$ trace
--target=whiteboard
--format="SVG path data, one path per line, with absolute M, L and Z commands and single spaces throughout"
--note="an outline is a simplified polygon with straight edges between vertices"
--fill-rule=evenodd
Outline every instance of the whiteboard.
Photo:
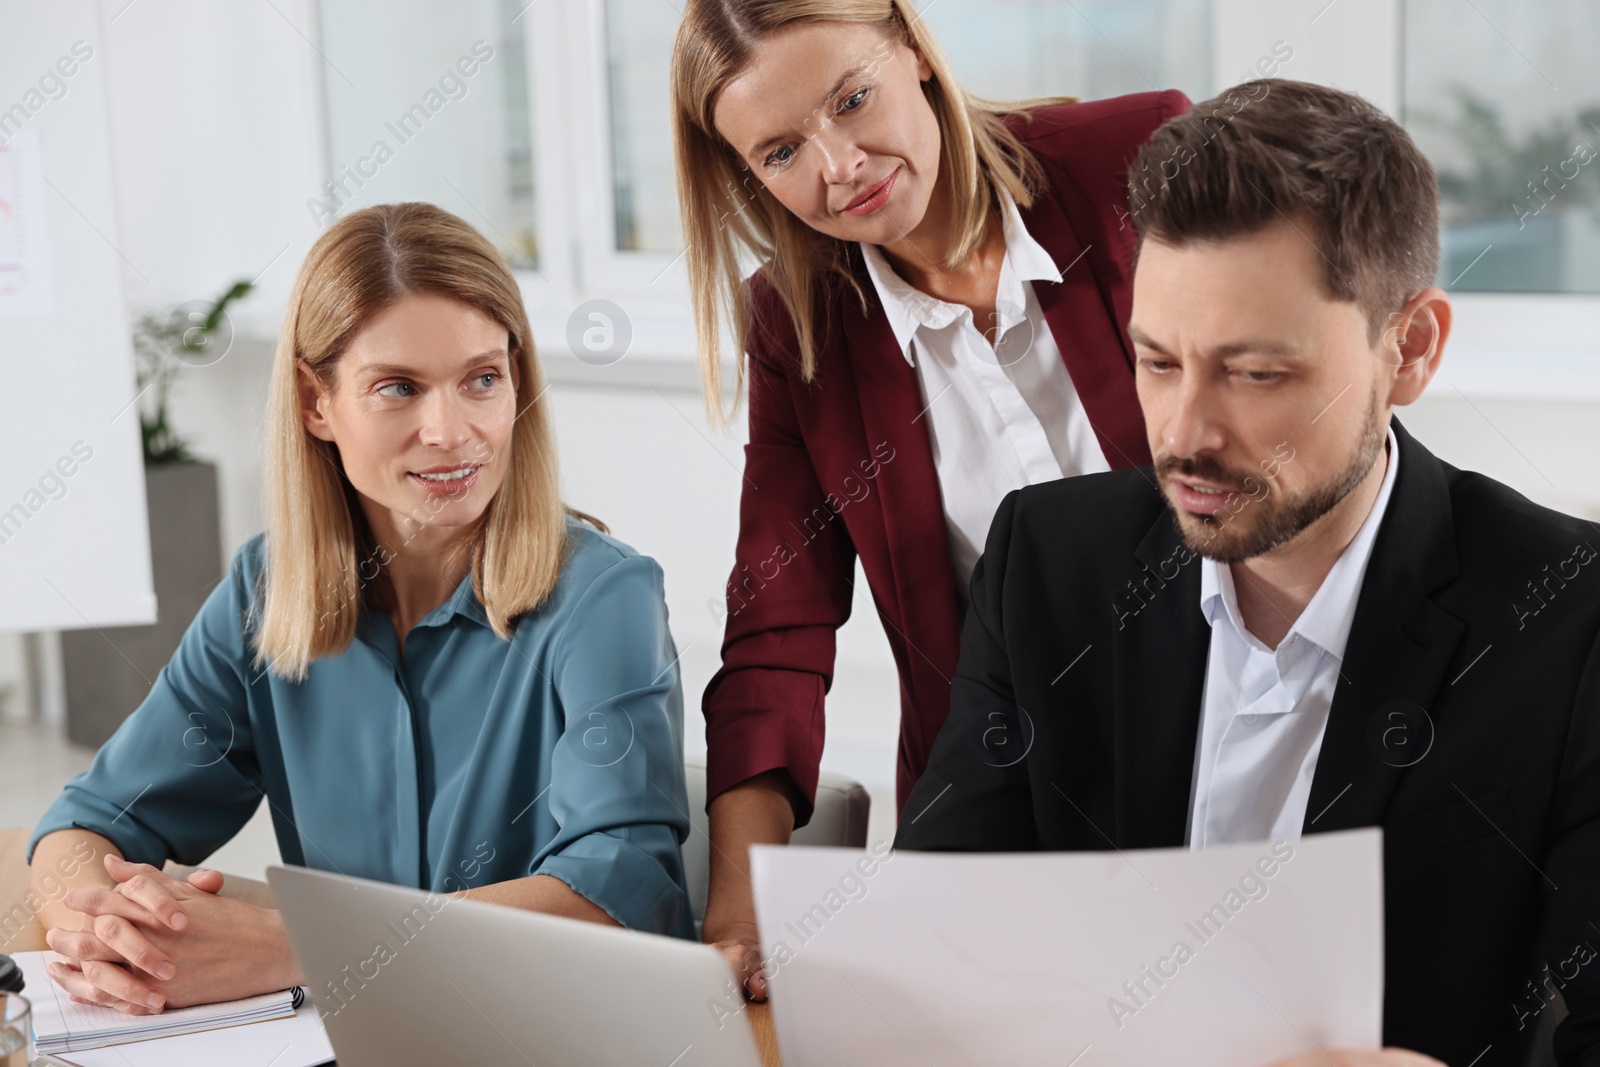
M 132 353 L 122 287 L 122 272 L 141 273 L 119 248 L 107 116 L 105 23 L 95 0 L 55 0 L 48 4 L 0 2 L 0 457 L 0 631 L 56 630 L 154 622 L 156 616 Z

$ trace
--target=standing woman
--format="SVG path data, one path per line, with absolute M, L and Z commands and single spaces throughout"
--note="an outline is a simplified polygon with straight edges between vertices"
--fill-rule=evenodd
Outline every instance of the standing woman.
M 750 843 L 782 843 L 810 817 L 823 745 L 823 699 L 833 672 L 836 631 L 851 611 L 855 560 L 859 555 L 898 667 L 902 707 L 896 794 L 902 807 L 946 715 L 969 579 L 999 500 L 1012 488 L 1071 475 L 1150 463 L 1124 325 L 1129 314 L 1133 229 L 1126 217 L 1127 165 L 1153 129 L 1189 106 L 1177 90 L 1085 103 L 1064 99 L 996 105 L 962 93 L 929 29 L 906 0 L 689 0 L 677 40 L 672 75 L 678 182 L 707 404 L 722 416 L 720 327 L 730 325 L 740 352 L 748 353 L 749 435 L 736 562 L 728 588 L 723 665 L 705 692 L 713 861 L 703 939 L 721 945 L 755 998 L 765 997 L 746 859 Z M 742 283 L 741 253 L 762 266 Z

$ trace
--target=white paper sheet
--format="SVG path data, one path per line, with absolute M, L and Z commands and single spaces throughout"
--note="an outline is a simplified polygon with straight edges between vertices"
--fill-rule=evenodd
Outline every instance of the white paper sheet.
M 61 1053 L 57 1057 L 79 1067 L 245 1067 L 259 1063 L 260 1067 L 310 1067 L 331 1062 L 334 1055 L 315 1007 L 307 1000 L 292 1018 L 257 1023 L 211 1031 L 119 1045 L 83 1052 Z
M 1368 829 L 1319 835 L 1291 843 L 1126 852 L 1013 854 L 888 853 L 887 858 L 853 850 L 757 846 L 751 850 L 755 901 L 784 1067 L 957 1064 L 1105 1067 L 1182 1063 L 1189 1067 L 1259 1067 L 1321 1047 L 1379 1048 L 1383 989 L 1382 832 Z

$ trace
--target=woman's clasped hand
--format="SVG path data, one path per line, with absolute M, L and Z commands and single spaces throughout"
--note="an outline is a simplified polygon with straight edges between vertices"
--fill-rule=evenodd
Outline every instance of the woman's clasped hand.
M 67 960 L 49 964 L 49 974 L 75 1002 L 100 1005 L 135 1015 L 155 1014 L 165 1009 L 245 997 L 300 984 L 298 969 L 277 911 L 219 895 L 224 876 L 202 868 L 180 881 L 147 864 L 132 863 L 108 854 L 104 864 L 116 885 L 104 888 L 77 887 L 68 891 L 62 902 L 82 919 L 76 930 L 57 926 L 46 933 L 48 945 Z

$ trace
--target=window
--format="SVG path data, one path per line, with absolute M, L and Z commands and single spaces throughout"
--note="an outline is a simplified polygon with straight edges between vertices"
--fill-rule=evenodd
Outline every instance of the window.
M 1064 95 L 1090 99 L 1175 87 L 1200 100 L 1222 87 L 1212 81 L 1211 0 L 1080 0 L 1072 5 L 1056 0 L 1004 0 L 979 3 L 954 0 L 926 4 L 924 18 L 949 57 L 963 88 L 977 95 L 1002 100 Z
M 1492 394 L 1526 387 L 1570 393 L 1575 359 L 1590 359 L 1593 391 L 1600 396 L 1600 343 L 1592 329 L 1600 304 L 1600 88 L 1590 72 L 1600 45 L 1600 7 L 1591 0 L 1472 0 L 1073 0 L 915 0 L 968 90 L 997 100 L 1069 94 L 1088 99 L 1173 86 L 1200 100 L 1242 80 L 1283 44 L 1293 51 L 1281 74 L 1351 88 L 1402 119 L 1439 170 L 1443 193 L 1443 260 L 1439 279 L 1458 307 L 1451 382 Z M 673 174 L 668 72 L 682 6 L 675 0 L 404 0 L 398 6 L 348 0 L 321 7 L 330 199 L 339 209 L 387 200 L 430 199 L 458 212 L 495 240 L 519 268 L 537 336 L 553 372 L 592 380 L 692 382 L 694 353 Z M 632 349 L 600 368 L 562 359 L 573 321 L 597 300 L 622 310 Z M 468 78 L 456 65 L 480 43 L 494 51 Z M 378 141 L 389 142 L 389 155 L 376 160 Z
M 1537 5 L 1508 0 L 1408 0 L 1404 5 L 1404 115 L 1406 124 L 1438 170 L 1441 192 L 1443 255 L 1440 281 L 1459 290 L 1600 293 L 1600 92 L 1600 80 L 1594 77 L 1594 56 L 1600 49 L 1600 7 L 1591 0 L 1545 0 Z
M 676 195 L 672 174 L 674 153 L 671 124 L 669 77 L 671 48 L 681 17 L 678 9 L 664 0 L 605 0 L 610 139 L 612 148 L 616 249 L 676 253 L 681 246 Z
M 541 254 L 536 223 L 530 92 L 524 26 L 516 0 L 476 0 L 467 4 L 413 1 L 398 12 L 393 5 L 362 1 L 322 5 L 321 12 L 329 183 L 309 207 L 319 226 L 357 207 L 400 200 L 428 200 L 460 214 L 496 243 L 515 267 L 538 270 Z

